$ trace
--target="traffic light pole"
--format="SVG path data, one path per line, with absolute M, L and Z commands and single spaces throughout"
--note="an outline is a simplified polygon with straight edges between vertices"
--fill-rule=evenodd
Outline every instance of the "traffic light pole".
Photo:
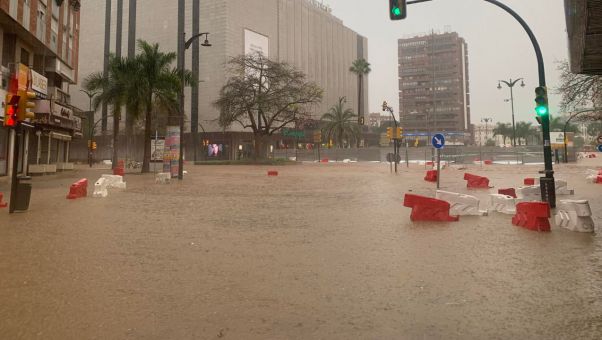
M 9 212 L 10 214 L 14 213 L 16 206 L 15 208 L 17 197 L 17 185 L 18 183 L 17 178 L 19 155 L 20 151 L 18 134 L 20 129 L 20 122 L 18 122 L 13 130 L 13 151 L 11 177 L 11 187 L 9 207 Z
M 554 173 L 552 159 L 552 151 L 550 139 L 550 122 L 549 113 L 542 117 L 543 146 L 545 170 L 543 172 L 545 180 L 541 182 L 542 195 L 542 199 L 550 204 L 551 209 L 556 207 L 556 200 L 554 178 Z M 545 66 L 541 49 L 539 44 L 533 32 L 524 19 L 508 6 L 496 0 L 483 0 L 496 6 L 504 10 L 518 21 L 526 32 L 532 42 L 536 56 L 538 65 L 539 87 L 546 87 Z M 424 2 L 433 0 L 414 0 L 407 2 L 407 5 Z

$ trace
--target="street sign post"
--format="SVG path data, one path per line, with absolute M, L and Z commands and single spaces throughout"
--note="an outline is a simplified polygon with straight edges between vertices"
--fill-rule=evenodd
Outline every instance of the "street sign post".
M 440 187 L 441 168 L 440 165 L 440 157 L 441 149 L 444 148 L 445 144 L 445 136 L 440 133 L 436 133 L 432 138 L 432 144 L 433 146 L 436 150 L 437 156 L 436 154 L 437 160 L 437 189 L 441 188 Z

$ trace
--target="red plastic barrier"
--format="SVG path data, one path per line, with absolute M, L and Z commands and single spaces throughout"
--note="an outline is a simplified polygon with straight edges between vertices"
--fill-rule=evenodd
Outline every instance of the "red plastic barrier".
M 428 161 L 424 164 L 427 166 L 434 166 L 434 162 L 430 161 Z
M 602 184 L 602 175 L 598 175 L 596 179 L 596 182 L 594 183 L 598 184 Z
M 279 175 L 278 171 L 275 171 L 271 170 L 273 171 L 268 171 L 267 174 L 269 177 L 275 177 Z
M 88 180 L 86 179 L 82 179 L 77 182 L 71 185 L 69 194 L 67 195 L 67 199 L 76 199 L 86 197 L 87 195 Z
M 327 158 L 323 159 L 322 158 L 321 163 L 329 163 L 329 159 Z
M 535 178 L 525 178 L 524 181 L 524 185 L 528 186 L 532 186 L 535 185 Z
M 0 208 L 5 208 L 7 207 L 7 203 L 5 202 L 3 202 L 3 193 L 0 193 Z
M 491 160 L 485 160 L 484 163 L 486 165 L 493 165 L 493 161 Z
M 467 182 L 467 187 L 470 188 L 489 188 L 489 179 L 485 177 L 475 175 L 467 173 L 465 173 L 464 178 Z
M 549 219 L 551 216 L 550 207 L 547 202 L 523 202 L 516 205 L 516 214 L 512 220 L 513 225 L 522 227 L 530 230 L 547 232 L 551 230 Z
M 118 175 L 123 177 L 125 175 L 125 171 L 123 167 L 119 167 L 119 166 L 113 169 L 113 175 Z
M 516 190 L 513 188 L 509 188 L 505 189 L 500 189 L 498 190 L 498 194 L 509 196 L 514 197 L 512 198 L 517 198 Z
M 437 171 L 435 170 L 428 170 L 424 179 L 425 181 L 432 182 L 437 182 Z
M 450 210 L 450 205 L 448 202 L 437 199 L 411 194 L 406 194 L 404 200 L 404 206 L 407 207 L 412 208 L 411 217 L 411 221 L 437 221 L 452 222 L 459 221 L 459 216 L 452 216 L 449 214 Z

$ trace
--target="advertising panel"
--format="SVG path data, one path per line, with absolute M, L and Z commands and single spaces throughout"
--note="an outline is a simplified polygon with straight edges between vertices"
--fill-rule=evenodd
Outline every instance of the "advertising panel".
M 31 70 L 32 82 L 32 90 L 44 96 L 48 96 L 48 82 L 47 78 L 38 73 L 33 70 Z
M 553 148 L 564 148 L 564 144 L 565 136 L 563 132 L 550 132 L 550 136 L 552 147 Z M 566 135 L 567 141 L 567 146 L 569 147 L 573 147 L 574 143 L 574 133 L 570 132 L 569 131 Z
M 178 176 L 179 164 L 179 157 L 180 141 L 179 126 L 168 126 L 166 135 L 165 139 L 163 159 L 163 172 L 171 173 L 171 177 L 173 178 Z
M 164 158 L 165 145 L 165 141 L 164 137 L 159 139 L 153 139 L 151 142 L 151 161 L 154 162 L 163 162 Z

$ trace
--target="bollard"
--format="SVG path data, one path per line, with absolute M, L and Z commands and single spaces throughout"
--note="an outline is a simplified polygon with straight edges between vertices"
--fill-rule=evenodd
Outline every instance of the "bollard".
M 272 171 L 268 171 L 267 173 L 268 177 L 277 177 L 279 175 L 278 171 L 270 170 Z
M 407 207 L 412 208 L 411 217 L 410 215 L 411 221 L 435 221 L 452 222 L 459 221 L 459 216 L 450 216 L 450 204 L 444 201 L 432 198 L 411 194 L 406 194 L 404 200 L 404 206 Z
M 588 200 L 561 200 L 557 208 L 557 213 L 555 217 L 555 224 L 560 227 L 565 228 L 571 231 L 579 232 L 594 233 L 595 227 L 590 206 Z
M 517 198 L 516 190 L 513 188 L 509 188 L 505 189 L 500 189 L 498 190 L 498 194 L 503 195 L 510 196 L 513 198 Z
M 9 205 L 5 202 L 3 202 L 3 193 L 0 193 L 0 208 L 5 208 Z
M 489 213 L 486 211 L 479 210 L 480 201 L 477 197 L 473 196 L 450 192 L 439 190 L 436 193 L 436 198 L 448 202 L 450 205 L 450 215 L 467 216 L 485 216 Z
M 107 183 L 107 182 L 106 178 L 101 178 L 97 181 L 95 182 L 95 186 L 93 194 L 93 198 L 94 197 L 104 198 L 108 196 Z
M 88 180 L 86 179 L 82 179 L 77 182 L 71 185 L 69 194 L 67 195 L 67 199 L 71 199 L 71 200 L 80 198 L 87 197 L 87 192 Z
M 549 219 L 551 217 L 550 212 L 550 205 L 546 202 L 524 202 L 516 204 L 516 214 L 512 220 L 513 225 L 522 227 L 530 230 L 546 232 L 551 231 Z
M 474 175 L 473 174 L 465 173 L 464 178 L 467 182 L 467 187 L 470 188 L 490 188 L 489 183 L 489 179 L 485 177 Z
M 513 197 L 505 195 L 499 194 L 490 194 L 490 205 L 489 210 L 494 211 L 505 214 L 514 215 L 516 214 L 516 201 Z
M 424 179 L 425 181 L 432 182 L 437 182 L 437 178 L 438 174 L 436 170 L 428 170 Z

